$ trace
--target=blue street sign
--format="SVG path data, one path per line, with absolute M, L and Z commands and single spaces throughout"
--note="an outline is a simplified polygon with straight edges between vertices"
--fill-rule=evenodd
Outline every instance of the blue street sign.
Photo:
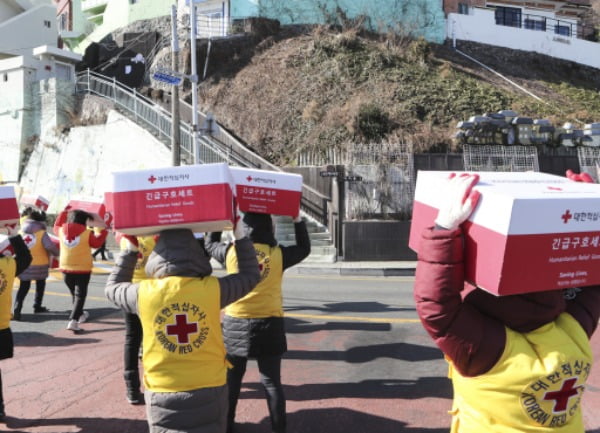
M 152 76 L 153 79 L 159 81 L 167 83 L 173 85 L 180 85 L 182 82 L 182 77 L 166 74 L 168 73 L 160 72 L 155 72 Z

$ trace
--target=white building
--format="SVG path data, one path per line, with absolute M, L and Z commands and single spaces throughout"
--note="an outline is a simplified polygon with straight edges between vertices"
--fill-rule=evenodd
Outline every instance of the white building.
M 57 48 L 58 35 L 56 25 L 56 9 L 50 0 L 3 0 L 0 4 L 0 97 L 0 149 L 0 181 L 17 181 L 22 171 L 22 165 L 32 147 L 48 129 L 52 129 L 68 124 L 69 113 L 73 111 L 75 70 L 74 65 L 82 59 L 80 55 Z
M 584 1 L 575 2 L 543 1 L 535 3 L 523 1 L 513 1 L 507 2 L 499 1 L 486 1 L 485 5 L 473 6 L 466 3 L 459 3 L 458 12 L 448 13 L 447 34 L 448 39 L 469 41 L 513 49 L 534 52 L 600 69 L 600 43 L 585 39 L 589 34 L 581 19 L 589 5 Z

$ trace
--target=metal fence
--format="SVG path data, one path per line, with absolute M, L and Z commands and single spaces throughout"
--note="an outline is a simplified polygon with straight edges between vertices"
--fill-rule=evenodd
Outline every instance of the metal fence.
M 487 145 L 463 145 L 464 169 L 467 171 L 495 171 L 510 172 L 539 171 L 538 152 L 536 146 L 519 146 Z

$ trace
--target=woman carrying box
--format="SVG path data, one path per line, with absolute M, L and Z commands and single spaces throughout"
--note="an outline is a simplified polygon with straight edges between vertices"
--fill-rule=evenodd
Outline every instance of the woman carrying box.
M 479 193 L 473 188 L 478 181 L 478 175 L 453 176 L 442 193 L 446 202 L 440 207 L 434 226 L 424 230 L 420 243 L 414 289 L 417 311 L 424 326 L 448 360 L 454 389 L 451 433 L 506 432 L 510 431 L 528 433 L 542 432 L 571 433 L 584 431 L 581 407 L 581 400 L 592 361 L 592 353 L 589 340 L 597 326 L 600 315 L 600 286 L 562 291 L 558 290 L 503 296 L 496 296 L 464 282 L 465 257 L 462 226 L 477 204 Z
M 68 324 L 67 329 L 76 333 L 83 330 L 78 326 L 89 318 L 88 312 L 83 310 L 93 266 L 93 261 L 91 253 L 91 248 L 98 248 L 105 242 L 108 232 L 105 228 L 96 233 L 88 227 L 94 219 L 92 215 L 84 211 L 75 209 L 65 209 L 58 217 L 54 225 L 54 231 L 60 239 L 60 257 L 59 266 L 64 276 L 64 280 L 72 296 L 73 305 Z
M 58 245 L 54 243 L 47 232 L 45 212 L 32 209 L 23 216 L 26 216 L 22 222 L 22 236 L 32 255 L 33 259 L 30 266 L 19 276 L 20 285 L 17 293 L 13 310 L 13 319 L 17 321 L 21 320 L 21 312 L 24 300 L 31 286 L 31 281 L 35 281 L 36 285 L 36 290 L 33 308 L 34 313 L 43 313 L 49 310 L 42 305 L 46 282 L 49 274 L 50 255 L 59 256 L 59 249 Z
M 248 358 L 256 359 L 261 377 L 261 381 L 267 396 L 268 407 L 273 432 L 282 433 L 286 431 L 286 404 L 280 374 L 282 356 L 287 350 L 282 301 L 282 287 L 283 271 L 299 263 L 311 253 L 310 240 L 306 226 L 299 216 L 294 219 L 296 246 L 279 246 L 274 236 L 274 229 L 271 215 L 254 213 L 244 214 L 243 222 L 254 246 L 261 273 L 261 280 L 255 289 L 244 297 L 226 308 L 223 323 L 223 330 L 228 359 L 233 366 L 227 373 L 229 392 L 228 432 L 233 430 L 236 408 Z M 235 251 L 230 244 L 220 243 L 221 233 L 211 233 L 206 240 L 206 248 L 210 255 L 218 261 L 226 264 L 227 273 L 237 272 L 238 265 Z
M 162 230 L 144 269 L 151 278 L 135 283 L 131 282 L 139 252 L 132 241 L 124 253 L 119 256 L 107 282 L 105 293 L 108 299 L 126 312 L 139 315 L 143 330 L 143 356 L 145 399 L 150 433 L 190 432 L 197 433 L 225 433 L 227 413 L 226 357 L 220 325 L 220 309 L 248 293 L 256 284 L 260 277 L 252 243 L 244 235 L 242 224 L 237 224 L 235 248 L 239 258 L 239 272 L 219 278 L 213 277 L 208 255 L 189 229 Z

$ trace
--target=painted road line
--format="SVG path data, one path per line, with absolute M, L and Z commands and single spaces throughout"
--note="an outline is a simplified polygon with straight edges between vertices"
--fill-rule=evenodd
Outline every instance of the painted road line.
M 348 316 L 326 315 L 316 315 L 296 313 L 284 313 L 285 317 L 301 318 L 319 320 L 353 321 L 361 322 L 382 323 L 421 323 L 419 319 L 388 318 L 372 318 L 356 316 Z

